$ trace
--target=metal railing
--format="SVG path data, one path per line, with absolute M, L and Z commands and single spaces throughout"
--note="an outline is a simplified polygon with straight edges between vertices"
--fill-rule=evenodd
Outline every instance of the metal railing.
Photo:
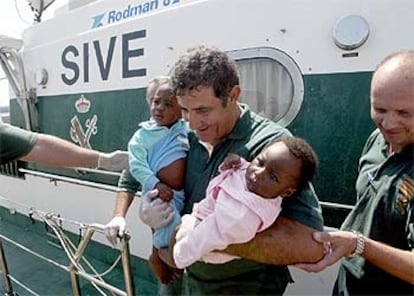
M 336 209 L 350 211 L 354 208 L 354 205 L 344 204 L 329 202 L 323 201 L 321 201 L 319 202 L 322 208 L 331 209 Z
M 3 282 L 5 293 L 5 295 L 12 295 L 14 294 L 12 288 L 12 287 L 9 276 L 8 268 L 4 252 L 1 238 L 0 241 L 0 269 L 2 274 Z
M 104 229 L 104 226 L 100 224 L 91 224 L 87 226 L 81 241 L 78 246 L 73 256 L 69 256 L 70 262 L 68 266 L 63 265 L 30 249 L 7 237 L 0 234 L 0 270 L 2 275 L 3 283 L 5 291 L 5 295 L 16 295 L 13 290 L 12 282 L 22 285 L 19 281 L 15 280 L 10 274 L 8 269 L 7 262 L 3 247 L 2 241 L 12 244 L 21 250 L 55 266 L 69 273 L 72 285 L 73 296 L 81 296 L 81 291 L 79 283 L 79 277 L 81 277 L 89 282 L 96 287 L 97 286 L 104 288 L 117 295 L 122 295 L 133 296 L 134 294 L 135 288 L 132 275 L 130 258 L 129 243 L 129 235 L 124 235 L 121 239 L 121 257 L 125 286 L 125 291 L 122 290 L 106 282 L 101 278 L 102 274 L 97 278 L 87 273 L 80 267 L 79 263 L 94 233 L 98 231 L 103 233 Z M 113 266 L 108 271 L 112 269 L 118 261 L 117 259 Z M 28 291 L 32 291 L 26 287 L 24 287 Z M 36 293 L 32 292 L 32 294 L 37 295 Z
M 28 169 L 23 168 L 19 168 L 19 173 L 26 175 L 30 175 L 43 178 L 48 179 L 52 182 L 60 182 L 78 185 L 84 186 L 92 188 L 100 189 L 113 192 L 117 192 L 117 186 L 104 184 L 92 181 L 82 180 L 77 178 L 64 176 L 55 174 L 49 173 Z M 109 171 L 88 169 L 82 168 L 75 169 L 76 170 L 99 174 L 107 176 L 114 176 L 119 177 L 122 173 Z

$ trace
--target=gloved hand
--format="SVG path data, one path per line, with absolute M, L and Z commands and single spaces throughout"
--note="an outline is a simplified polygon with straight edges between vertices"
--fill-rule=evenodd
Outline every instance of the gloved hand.
M 99 153 L 98 164 L 98 168 L 101 168 L 114 171 L 121 171 L 121 170 L 129 168 L 129 165 L 128 152 L 126 151 L 117 150 L 110 153 L 102 153 L 104 152 Z
M 118 243 L 118 239 L 124 235 L 127 227 L 126 221 L 124 217 L 120 216 L 116 216 L 108 223 L 104 226 L 104 232 L 107 239 L 111 244 L 114 247 L 116 247 Z
M 174 214 L 172 205 L 168 202 L 165 202 L 158 198 L 158 190 L 156 189 L 148 192 L 141 197 L 141 202 L 139 208 L 139 216 L 143 222 L 149 226 L 153 229 L 157 229 L 161 228 L 171 222 Z

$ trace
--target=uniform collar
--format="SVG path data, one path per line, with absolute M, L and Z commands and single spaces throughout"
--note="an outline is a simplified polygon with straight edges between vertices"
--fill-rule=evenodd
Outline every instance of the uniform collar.
M 239 103 L 239 106 L 241 110 L 241 112 L 240 116 L 235 125 L 235 126 L 231 132 L 227 137 L 227 139 L 233 139 L 238 140 L 242 139 L 248 134 L 250 134 L 249 130 L 250 131 L 252 127 L 251 122 L 252 118 L 251 115 L 251 111 L 247 104 Z
M 414 143 L 412 143 L 406 146 L 402 151 L 395 153 L 389 153 L 389 145 L 386 141 L 382 134 L 380 132 L 381 137 L 381 141 L 380 146 L 381 144 L 381 150 L 384 155 L 388 157 L 386 158 L 396 155 L 400 155 L 403 157 L 405 156 L 413 158 L 414 152 Z

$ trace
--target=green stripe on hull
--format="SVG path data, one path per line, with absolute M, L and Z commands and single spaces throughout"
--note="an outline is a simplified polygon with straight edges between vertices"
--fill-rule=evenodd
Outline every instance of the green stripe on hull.
M 357 174 L 358 159 L 368 136 L 374 128 L 370 115 L 370 99 L 369 95 L 371 72 L 363 72 L 361 73 L 353 73 L 322 75 L 308 75 L 304 77 L 305 91 L 304 103 L 297 117 L 289 127 L 293 134 L 306 138 L 314 148 L 318 155 L 320 162 L 320 166 L 314 181 L 315 189 L 321 201 L 353 205 L 355 201 L 355 182 Z M 325 224 L 331 226 L 339 226 L 347 211 L 338 211 L 334 213 L 324 210 Z

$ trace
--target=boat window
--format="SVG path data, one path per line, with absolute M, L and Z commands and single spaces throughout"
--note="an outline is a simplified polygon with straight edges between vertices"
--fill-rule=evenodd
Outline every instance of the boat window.
M 236 62 L 240 78 L 240 83 L 242 90 L 240 101 L 248 104 L 255 112 L 286 126 L 295 118 L 300 109 L 303 99 L 303 80 L 300 71 L 294 61 L 284 53 L 272 48 L 257 48 L 230 52 L 228 53 Z

